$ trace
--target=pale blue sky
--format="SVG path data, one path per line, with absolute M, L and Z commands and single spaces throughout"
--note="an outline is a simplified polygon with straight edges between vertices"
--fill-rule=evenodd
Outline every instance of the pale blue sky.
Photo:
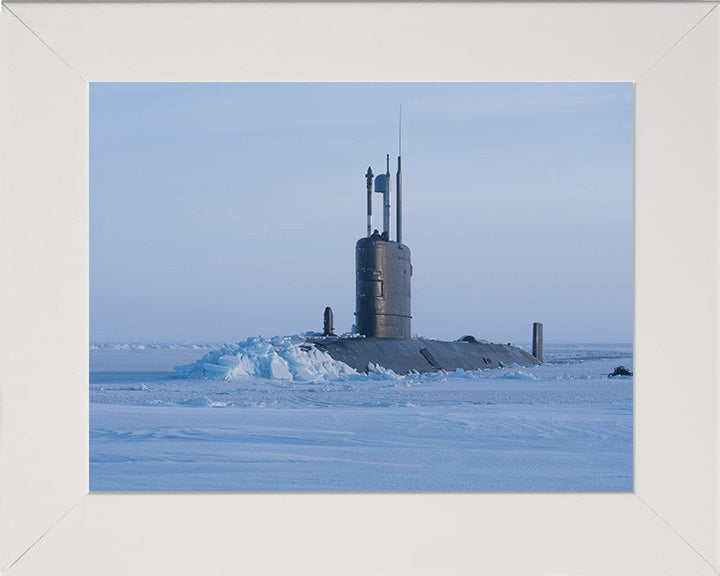
M 293 334 L 321 328 L 323 307 L 333 306 L 337 331 L 350 330 L 354 308 L 354 244 L 365 232 L 365 171 L 370 164 L 376 173 L 384 170 L 386 152 L 396 157 L 398 106 L 403 105 L 404 243 L 411 247 L 413 262 L 413 333 L 450 340 L 469 333 L 495 342 L 529 342 L 532 321 L 543 321 L 547 342 L 632 342 L 633 299 L 633 92 L 631 83 L 160 84 L 92 83 L 90 90 L 90 337 L 93 342 L 231 342 L 255 335 Z M 378 195 L 374 213 L 382 211 Z

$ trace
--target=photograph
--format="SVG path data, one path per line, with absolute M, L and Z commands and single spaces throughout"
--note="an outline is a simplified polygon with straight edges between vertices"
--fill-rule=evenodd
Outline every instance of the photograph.
M 633 82 L 316 82 L 135 83 L 89 82 L 90 361 L 90 491 L 100 491 L 607 492 L 633 492 Z

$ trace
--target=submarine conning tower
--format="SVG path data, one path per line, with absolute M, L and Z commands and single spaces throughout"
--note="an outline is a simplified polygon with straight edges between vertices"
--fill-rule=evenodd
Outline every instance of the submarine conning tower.
M 401 157 L 398 157 L 396 196 L 396 240 L 391 240 L 391 183 L 389 158 L 387 154 L 386 173 L 374 177 L 370 167 L 366 174 L 367 210 L 367 236 L 358 240 L 356 244 L 356 332 L 367 337 L 406 339 L 411 338 L 411 283 L 412 269 L 410 249 L 402 243 L 402 190 Z M 372 228 L 372 207 L 373 193 L 383 194 L 383 229 L 382 234 Z

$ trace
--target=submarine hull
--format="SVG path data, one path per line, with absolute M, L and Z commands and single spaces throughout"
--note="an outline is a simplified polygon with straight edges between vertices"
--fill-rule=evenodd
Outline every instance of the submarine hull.
M 497 368 L 514 364 L 525 366 L 537 365 L 541 363 L 530 354 L 514 346 L 476 341 L 445 341 L 417 338 L 410 339 L 382 338 L 329 338 L 312 340 L 316 348 L 327 353 L 335 360 L 345 363 L 359 372 L 367 372 L 371 363 L 399 374 L 418 372 L 454 371 L 458 369 L 471 370 Z

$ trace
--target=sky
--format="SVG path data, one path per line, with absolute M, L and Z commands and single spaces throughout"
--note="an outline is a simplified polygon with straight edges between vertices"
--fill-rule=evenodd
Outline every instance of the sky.
M 321 329 L 325 305 L 333 307 L 336 332 L 349 331 L 354 321 L 355 290 L 354 245 L 366 232 L 365 171 L 384 172 L 386 153 L 390 154 L 393 175 L 398 148 L 398 112 L 402 105 L 403 241 L 412 252 L 412 330 L 415 335 L 452 340 L 467 334 L 497 342 L 528 343 L 533 321 L 544 322 L 545 343 L 631 343 L 633 323 L 633 88 L 631 83 L 91 83 L 90 92 L 90 342 L 233 342 L 257 335 L 286 335 Z M 376 228 L 381 226 L 381 195 L 373 195 Z

